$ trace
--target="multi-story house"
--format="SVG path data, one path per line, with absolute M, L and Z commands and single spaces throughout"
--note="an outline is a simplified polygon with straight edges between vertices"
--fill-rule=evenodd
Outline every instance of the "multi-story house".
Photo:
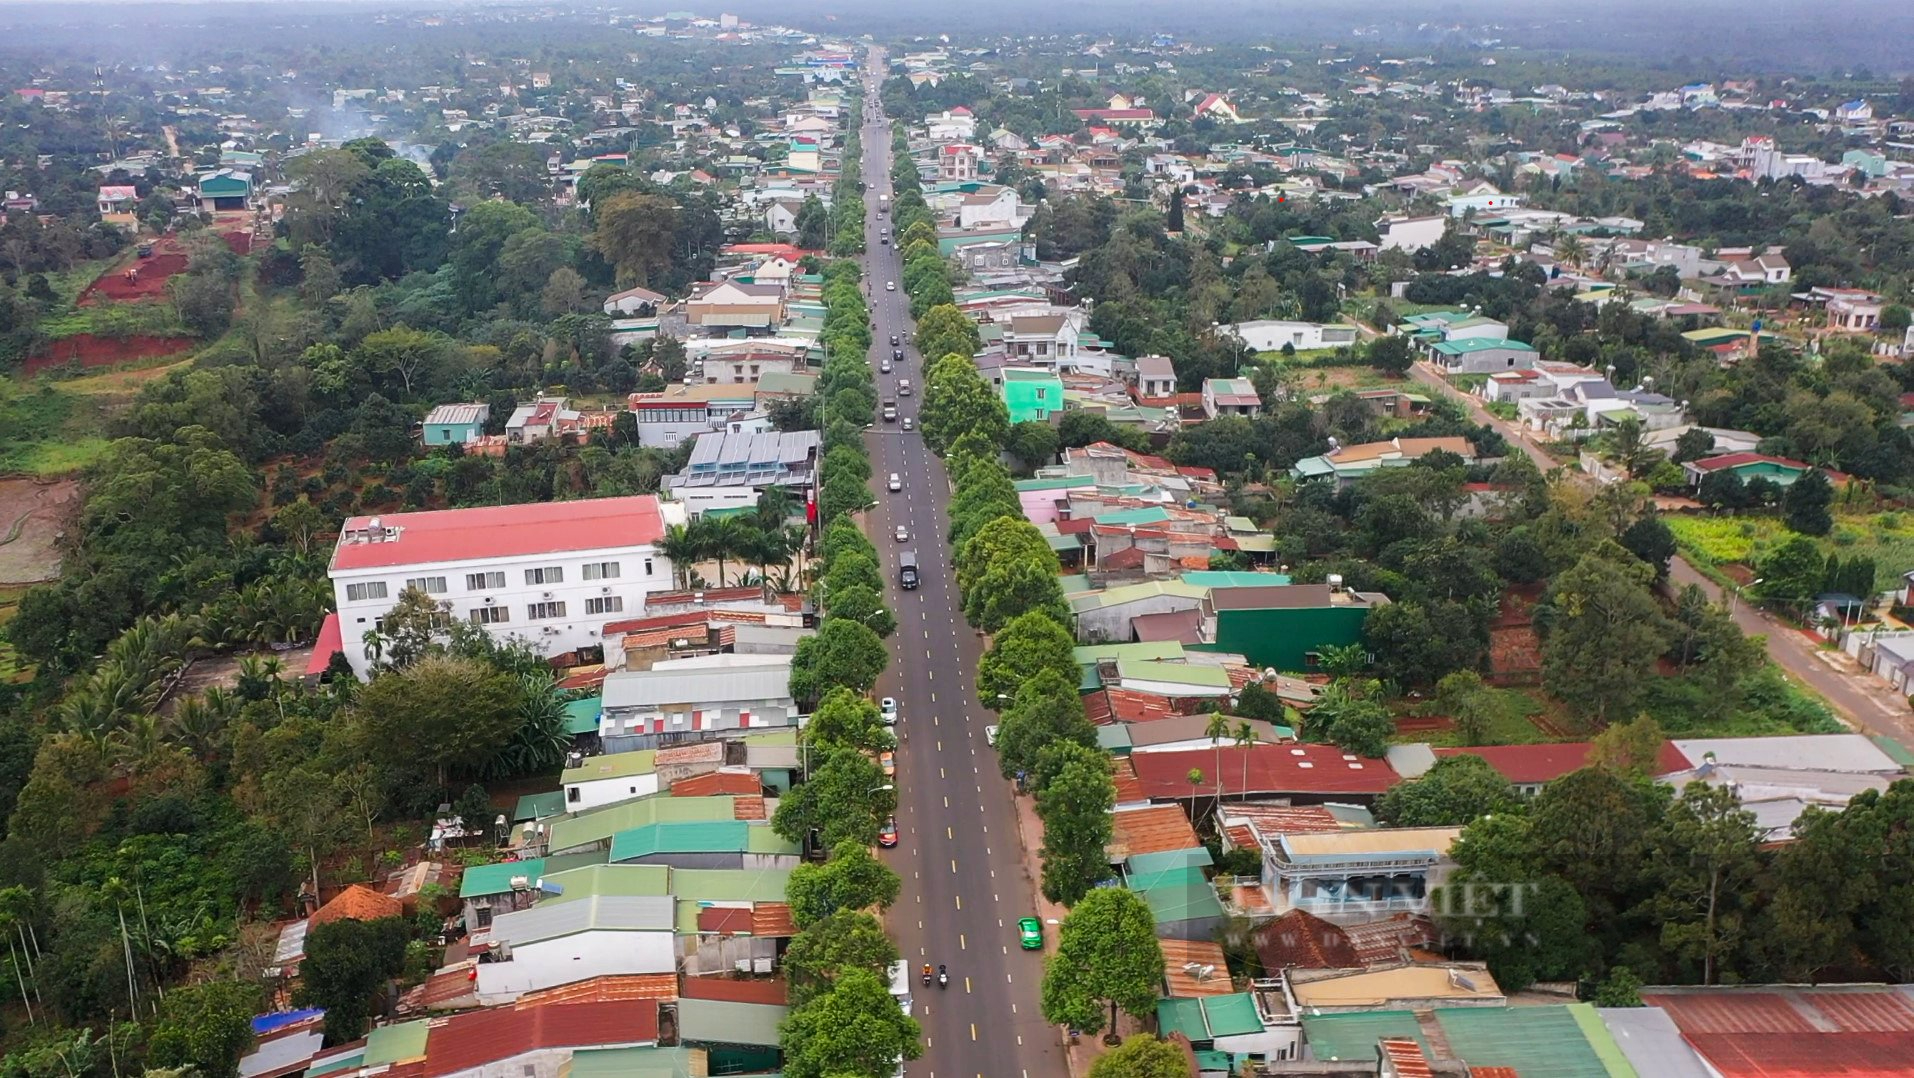
M 646 594 L 672 587 L 672 565 L 657 549 L 670 515 L 680 515 L 680 507 L 662 505 L 654 495 L 352 517 L 344 523 L 328 571 L 334 588 L 341 650 L 355 673 L 364 678 L 379 658 L 381 622 L 407 588 L 416 588 L 444 606 L 446 617 L 480 626 L 499 639 L 522 638 L 547 657 L 599 647 L 602 626 L 643 608 Z

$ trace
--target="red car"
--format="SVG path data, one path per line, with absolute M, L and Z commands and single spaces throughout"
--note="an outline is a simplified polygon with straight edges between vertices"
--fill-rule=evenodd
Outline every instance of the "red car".
M 880 829 L 878 839 L 879 845 L 885 848 L 893 848 L 898 845 L 899 837 L 895 817 L 887 819 Z

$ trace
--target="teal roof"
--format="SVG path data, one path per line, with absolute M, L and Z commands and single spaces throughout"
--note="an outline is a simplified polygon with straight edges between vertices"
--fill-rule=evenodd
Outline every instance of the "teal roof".
M 1207 883 L 1171 887 L 1167 886 L 1157 887 L 1140 893 L 1149 906 L 1158 925 L 1222 917 L 1223 909 L 1214 888 Z
M 615 863 L 658 854 L 718 852 L 742 852 L 746 849 L 749 824 L 742 821 L 732 820 L 651 824 L 619 833 L 612 838 L 610 861 Z
M 564 814 L 565 803 L 563 790 L 524 795 L 518 800 L 512 819 L 516 822 L 543 820 Z
M 1063 593 L 1067 596 L 1094 590 L 1094 586 L 1088 577 L 1080 574 L 1067 574 L 1059 577 L 1059 585 Z
M 1206 847 L 1194 847 L 1189 849 L 1131 855 L 1125 865 L 1132 874 L 1156 873 L 1171 869 L 1211 866 L 1214 859 Z
M 1208 596 L 1208 589 L 1185 584 L 1179 581 L 1154 580 L 1100 590 L 1088 591 L 1067 596 L 1073 609 L 1078 612 L 1101 609 L 1130 602 L 1167 595 L 1200 600 Z
M 1200 867 L 1186 862 L 1172 861 L 1159 863 L 1151 870 L 1146 872 L 1132 871 L 1125 883 L 1130 889 L 1141 894 L 1156 889 L 1173 889 L 1205 884 L 1206 879 Z
M 1545 1074 L 1553 1078 L 1610 1078 L 1617 1074 L 1633 1077 L 1636 1072 L 1623 1061 L 1619 1072 L 1606 1065 L 1582 1024 L 1578 1022 L 1568 1005 L 1500 1008 L 1439 1008 L 1432 1013 L 1457 1057 L 1469 1060 L 1472 1066 L 1507 1066 L 1522 1074 Z
M 1098 748 L 1106 752 L 1126 755 L 1132 746 L 1127 723 L 1113 723 L 1095 726 Z
M 1178 578 L 1185 583 L 1206 588 L 1286 586 L 1293 582 L 1288 574 L 1258 572 L 1202 570 L 1185 572 Z
M 398 1063 L 421 1058 L 425 1055 L 430 1022 L 424 1019 L 374 1028 L 366 1036 L 364 1062 L 367 1066 Z
M 1163 507 L 1139 507 L 1094 515 L 1094 519 L 1097 524 L 1111 525 L 1134 525 L 1160 523 L 1171 520 L 1171 514 Z
M 1301 1016 L 1304 1038 L 1314 1058 L 1321 1060 L 1360 1060 L 1374 1063 L 1378 1039 L 1412 1039 L 1427 1048 L 1414 1013 L 1406 1010 L 1375 1011 Z
M 666 794 L 654 794 L 578 813 L 555 820 L 550 824 L 548 846 L 551 850 L 565 850 L 607 841 L 620 832 L 659 822 L 677 822 L 695 820 L 735 820 L 734 798 L 727 796 L 699 797 L 673 797 Z
M 524 860 L 477 866 L 466 869 L 461 879 L 460 898 L 480 897 L 511 891 L 511 879 L 522 876 L 534 880 L 544 873 L 545 858 L 533 858 Z
M 1496 349 L 1501 349 L 1532 352 L 1536 349 L 1529 343 L 1514 339 L 1467 338 L 1458 340 L 1444 341 L 1433 345 L 1434 350 L 1445 355 L 1457 355 Z
M 574 735 L 598 732 L 602 700 L 598 696 L 572 701 L 564 705 L 564 726 L 566 733 Z
M 348 1070 L 357 1070 L 364 1065 L 365 1047 L 361 1046 L 355 1049 L 326 1057 L 323 1062 L 315 1062 L 303 1072 L 305 1078 L 318 1078 Z
M 1250 1035 L 1262 1032 L 1264 1028 L 1252 996 L 1246 992 L 1227 995 L 1182 999 L 1163 999 L 1158 1002 L 1159 1030 L 1163 1035 L 1178 1031 L 1194 1042 L 1207 1042 L 1219 1037 Z
M 1087 476 L 1064 476 L 1045 478 L 1037 478 L 1017 481 L 1012 485 L 1020 492 L 1064 489 L 1095 486 L 1095 478 Z

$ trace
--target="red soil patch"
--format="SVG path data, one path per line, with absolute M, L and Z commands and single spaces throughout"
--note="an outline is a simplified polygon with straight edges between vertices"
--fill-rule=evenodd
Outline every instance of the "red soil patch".
M 1444 716 L 1410 716 L 1395 719 L 1395 726 L 1398 734 L 1443 732 L 1454 729 L 1454 719 Z
M 239 230 L 220 233 L 221 237 L 233 253 L 242 257 L 250 254 L 252 246 L 252 234 L 250 230 Z
M 180 353 L 189 350 L 198 342 L 188 337 L 131 336 L 122 338 L 102 337 L 91 334 L 79 334 L 50 341 L 41 352 L 27 359 L 24 364 L 24 373 L 29 377 L 42 370 L 75 362 L 86 368 L 105 367 Z
M 1540 671 L 1539 639 L 1532 626 L 1533 609 L 1542 589 L 1538 584 L 1510 589 L 1505 592 L 1497 618 L 1490 628 L 1490 681 L 1495 684 L 1532 683 Z
M 82 306 L 102 301 L 124 301 L 156 298 L 165 294 L 166 281 L 171 276 L 184 271 L 187 265 L 187 257 L 176 238 L 169 236 L 155 241 L 154 254 L 146 258 L 131 258 L 105 272 L 81 294 L 77 303 Z

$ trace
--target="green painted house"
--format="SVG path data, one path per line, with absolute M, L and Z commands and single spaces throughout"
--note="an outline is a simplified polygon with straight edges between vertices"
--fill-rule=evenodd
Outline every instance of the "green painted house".
M 1045 422 L 1054 413 L 1063 410 L 1063 391 L 1060 379 L 1055 373 L 1036 369 L 1007 368 L 1002 373 L 1003 381 L 1001 390 L 1011 423 L 1030 421 Z
M 200 175 L 197 179 L 197 193 L 201 209 L 209 212 L 223 210 L 245 210 L 253 192 L 253 179 L 250 173 L 234 169 L 223 169 Z
M 422 426 L 422 441 L 427 446 L 456 444 L 463 445 L 473 442 L 483 435 L 485 425 L 489 418 L 489 404 L 474 402 L 438 405 L 426 416 Z
M 1213 641 L 1191 646 L 1195 649 L 1244 655 L 1252 665 L 1284 671 L 1309 671 L 1318 667 L 1322 649 L 1360 643 L 1363 625 L 1371 609 L 1388 601 L 1383 595 L 1350 591 L 1339 584 L 1304 584 L 1266 587 L 1228 587 L 1211 589 L 1203 607 L 1207 620 L 1214 619 Z

